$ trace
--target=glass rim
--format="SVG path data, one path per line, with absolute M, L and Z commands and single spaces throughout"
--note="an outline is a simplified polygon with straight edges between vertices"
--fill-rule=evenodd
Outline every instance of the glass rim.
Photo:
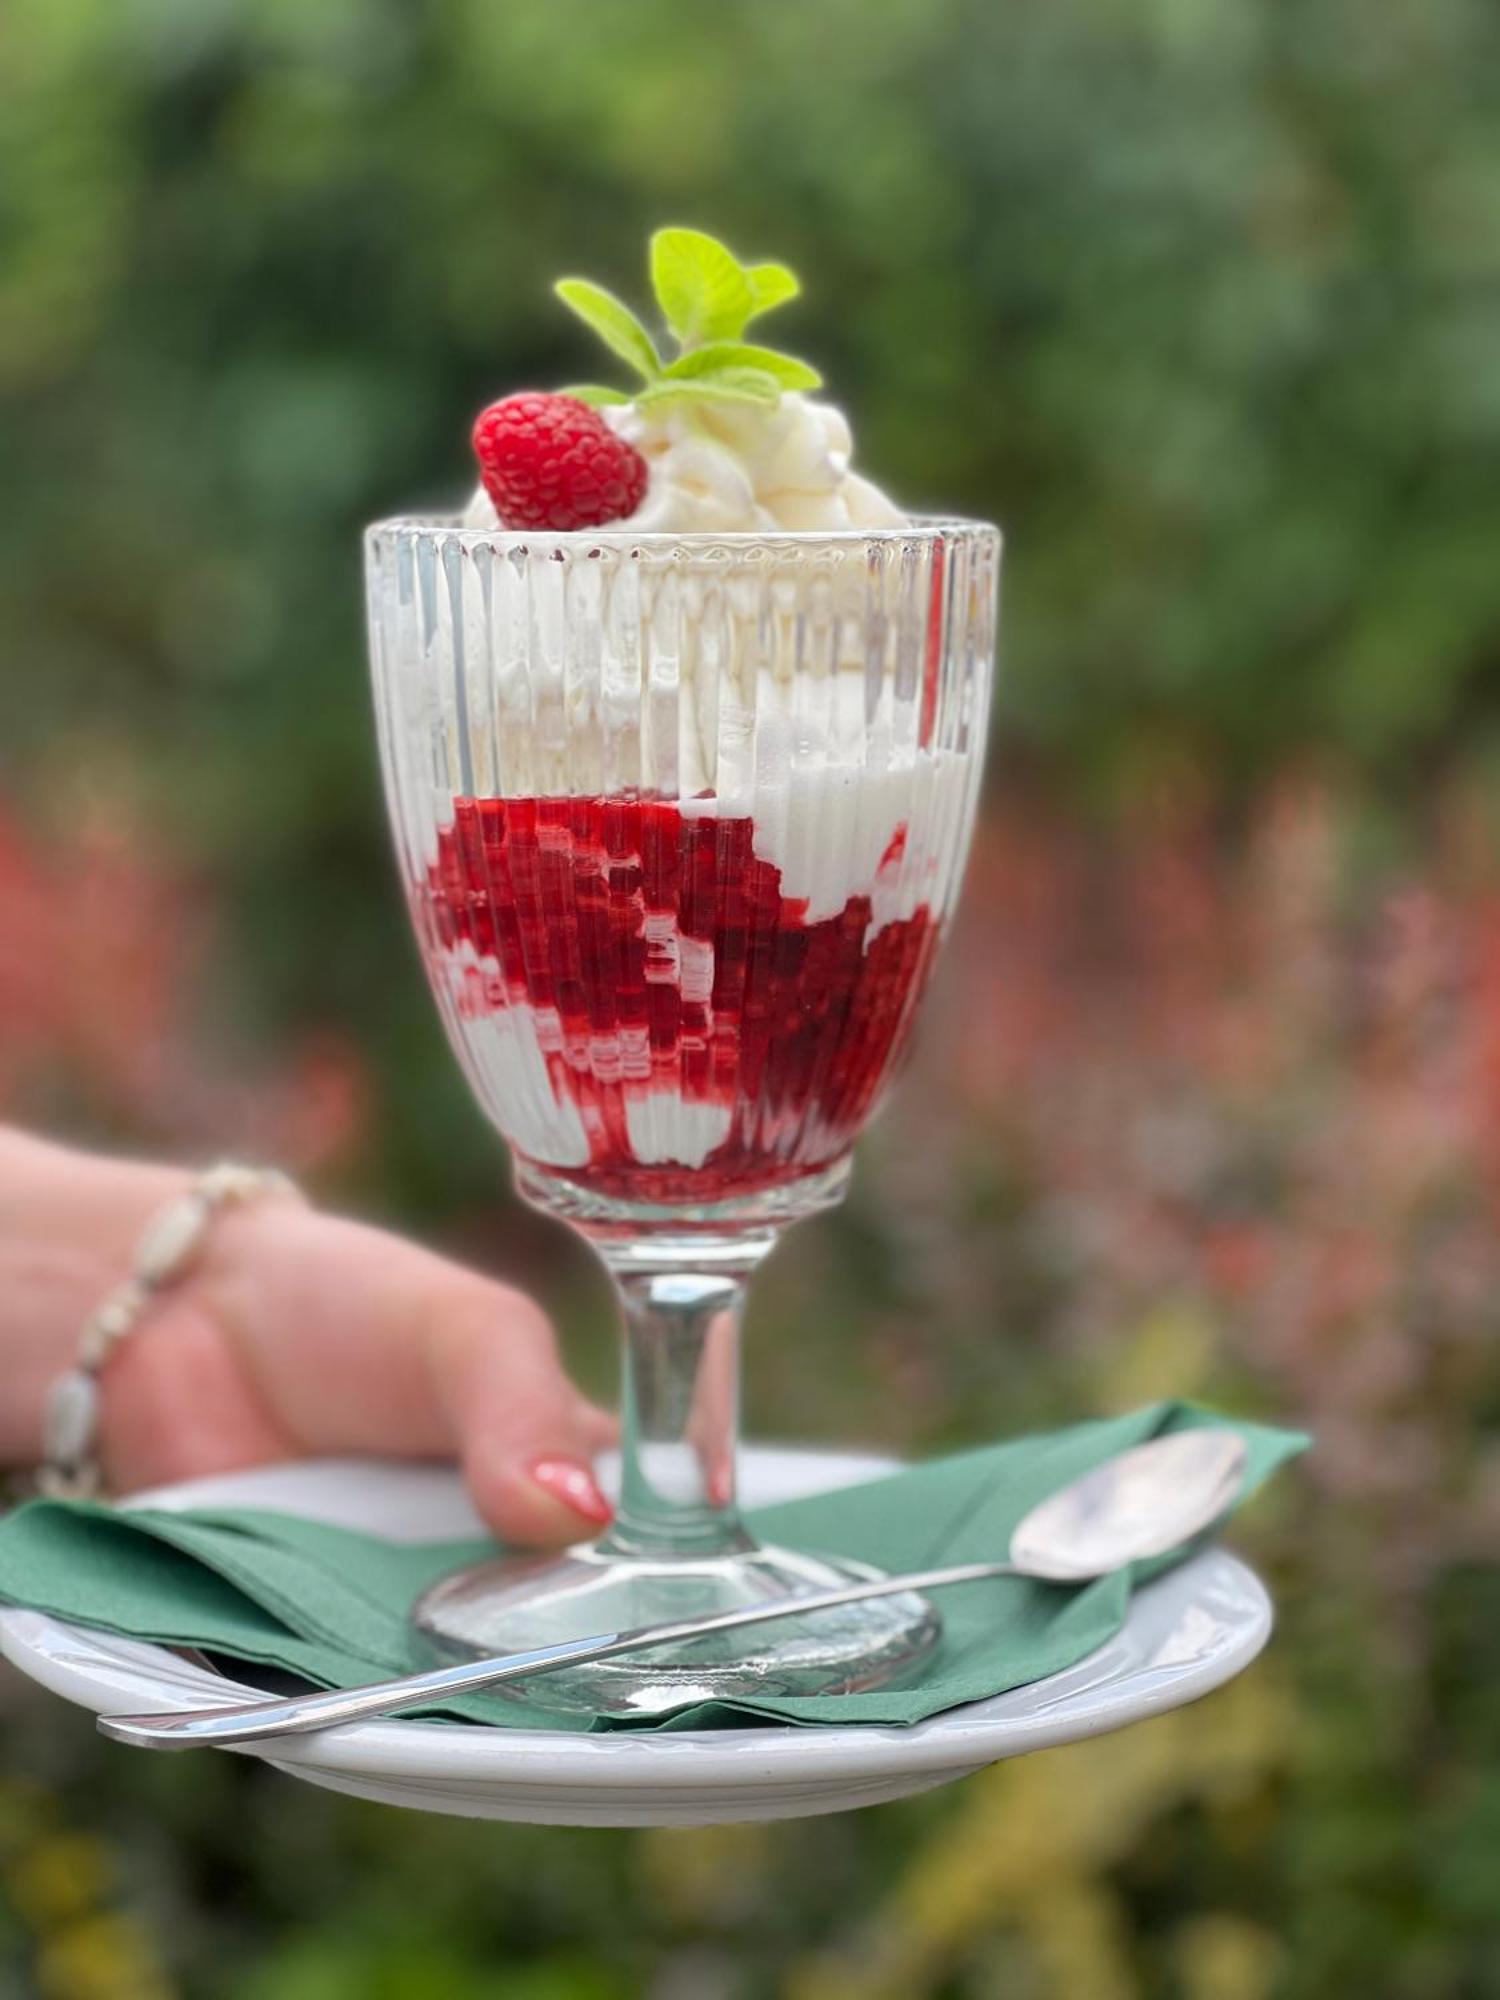
M 638 550 L 658 555 L 676 550 L 701 557 L 714 551 L 745 554 L 758 550 L 794 552 L 799 549 L 933 544 L 955 539 L 1004 543 L 999 525 L 973 517 L 943 514 L 917 514 L 901 526 L 835 529 L 760 529 L 707 532 L 634 531 L 626 527 L 566 530 L 518 530 L 467 524 L 460 513 L 398 514 L 369 523 L 363 532 L 367 544 L 382 538 L 412 542 L 439 541 L 467 550 L 486 549 L 508 555 L 564 551 L 584 553 L 594 549 L 628 552 Z

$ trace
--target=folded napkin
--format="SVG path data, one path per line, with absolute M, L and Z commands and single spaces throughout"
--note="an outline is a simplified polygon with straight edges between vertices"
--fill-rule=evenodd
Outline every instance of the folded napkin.
M 0 1520 L 0 1597 L 83 1625 L 286 1670 L 322 1685 L 352 1685 L 431 1664 L 407 1624 L 408 1608 L 423 1588 L 454 1567 L 494 1553 L 485 1541 L 398 1543 L 297 1517 L 254 1509 L 120 1510 L 94 1504 L 37 1501 Z M 1192 1405 L 1168 1403 L 903 1469 L 873 1482 L 755 1510 L 750 1525 L 767 1540 L 870 1561 L 894 1572 L 941 1563 L 1003 1558 L 1013 1527 L 1036 1501 L 1123 1449 L 1173 1429 L 1220 1424 L 1237 1431 L 1248 1447 L 1247 1495 L 1308 1441 L 1299 1434 L 1228 1420 Z M 432 1716 L 514 1727 L 678 1729 L 775 1723 L 901 1725 L 1042 1678 L 1082 1659 L 1120 1630 L 1135 1586 L 1182 1557 L 1180 1551 L 1079 1587 L 1003 1578 L 941 1593 L 944 1638 L 913 1684 L 852 1694 L 700 1703 L 648 1721 L 554 1716 L 489 1693 L 452 1701 Z

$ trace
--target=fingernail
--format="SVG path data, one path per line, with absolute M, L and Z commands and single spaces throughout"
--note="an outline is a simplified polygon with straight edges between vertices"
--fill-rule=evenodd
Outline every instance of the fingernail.
M 564 1458 L 544 1457 L 535 1461 L 528 1470 L 532 1480 L 551 1496 L 586 1519 L 601 1526 L 613 1519 L 613 1509 L 589 1468 L 581 1462 Z

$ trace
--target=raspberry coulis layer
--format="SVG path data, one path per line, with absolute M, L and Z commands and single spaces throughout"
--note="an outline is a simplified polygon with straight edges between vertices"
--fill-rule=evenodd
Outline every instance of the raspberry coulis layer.
M 752 1193 L 810 1174 L 842 1157 L 856 1139 L 901 1051 L 934 955 L 938 927 L 926 903 L 874 928 L 873 885 L 848 899 L 839 913 L 809 922 L 807 902 L 782 895 L 781 869 L 754 854 L 754 820 L 624 797 L 459 800 L 417 902 L 417 924 L 432 978 L 453 1000 L 460 1034 L 482 1034 L 484 1021 L 509 1009 L 530 1009 L 555 1103 L 575 1109 L 588 1145 L 586 1163 L 538 1162 L 585 1188 L 621 1201 L 705 1203 Z M 630 1130 L 629 1104 L 654 1093 L 687 1107 L 717 1107 L 725 1136 L 698 1162 L 638 1158 Z M 521 1117 L 502 1101 L 490 1107 L 518 1152 L 527 1153 Z M 881 877 L 899 870 L 906 842 L 902 827 L 887 848 Z M 471 974 L 454 979 L 460 958 Z

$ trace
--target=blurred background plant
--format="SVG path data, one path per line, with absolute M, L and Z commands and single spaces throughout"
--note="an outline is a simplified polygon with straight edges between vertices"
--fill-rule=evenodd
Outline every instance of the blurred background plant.
M 622 1837 L 419 1821 L 321 1795 L 235 1761 L 132 1759 L 11 1678 L 0 1695 L 0 1994 L 295 1999 L 990 2000 L 1500 1995 L 1500 1579 L 1500 856 L 1500 15 L 1483 0 L 820 1 L 814 6 L 563 0 L 9 0 L 0 37 L 0 1114 L 111 1145 L 275 1156 L 345 1200 L 519 1274 L 564 1318 L 579 1371 L 607 1389 L 611 1362 L 603 1285 L 561 1235 L 509 1202 L 502 1159 L 457 1080 L 402 932 L 376 788 L 364 691 L 356 530 L 376 513 L 463 493 L 468 416 L 495 392 L 576 377 L 585 351 L 547 287 L 567 267 L 638 292 L 647 229 L 676 218 L 803 271 L 796 338 L 854 413 L 863 464 L 899 495 L 1000 518 L 1009 530 L 1005 664 L 988 819 L 916 1073 L 867 1144 L 850 1209 L 788 1242 L 758 1298 L 751 1416 L 761 1430 L 926 1450 L 1170 1391 L 1313 1424 L 1319 1449 L 1242 1530 L 1283 1604 L 1273 1653 L 1237 1690 L 1125 1737 L 1039 1758 L 900 1807 L 781 1828 Z

